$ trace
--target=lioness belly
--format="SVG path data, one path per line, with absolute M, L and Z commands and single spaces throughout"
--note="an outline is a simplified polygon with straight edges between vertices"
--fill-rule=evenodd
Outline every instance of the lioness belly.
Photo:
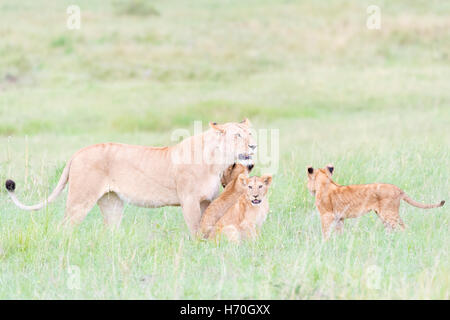
M 111 190 L 117 193 L 122 200 L 133 205 L 142 207 L 153 208 L 165 206 L 179 205 L 179 199 L 175 188 L 166 177 L 157 177 L 152 171 L 145 174 L 139 171 L 133 170 L 130 168 L 128 175 L 133 178 L 128 182 L 120 178 L 116 179 L 114 173 L 111 174 L 110 182 Z
M 119 193 L 117 193 L 120 199 L 125 202 L 136 206 L 148 208 L 157 208 L 165 206 L 178 206 L 180 205 L 178 199 L 174 197 L 170 202 L 170 199 L 159 199 L 149 196 L 151 197 L 143 197 L 129 196 Z

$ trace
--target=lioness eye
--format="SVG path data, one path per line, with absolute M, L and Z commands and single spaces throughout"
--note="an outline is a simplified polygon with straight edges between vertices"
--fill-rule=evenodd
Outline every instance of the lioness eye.
M 249 186 L 249 189 L 252 189 L 252 186 Z
M 262 188 L 262 185 L 259 185 L 259 188 Z

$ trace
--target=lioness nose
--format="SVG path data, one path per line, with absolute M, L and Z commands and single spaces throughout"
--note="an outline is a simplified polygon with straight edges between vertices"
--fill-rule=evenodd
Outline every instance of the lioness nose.
M 254 149 L 258 146 L 254 145 L 250 145 L 248 146 L 252 149 Z

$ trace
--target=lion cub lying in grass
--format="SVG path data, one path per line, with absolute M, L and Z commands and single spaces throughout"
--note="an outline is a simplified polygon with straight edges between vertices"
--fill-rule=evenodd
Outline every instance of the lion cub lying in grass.
M 208 237 L 213 240 L 218 234 L 223 234 L 227 237 L 229 241 L 238 242 L 244 239 L 256 237 L 258 231 L 261 227 L 267 216 L 269 209 L 267 194 L 268 189 L 272 181 L 272 177 L 268 175 L 248 177 L 241 173 L 237 179 L 236 183 L 240 185 L 245 191 L 240 196 L 235 204 L 231 206 L 215 225 Z
M 244 166 L 244 165 L 235 163 L 227 168 L 224 172 L 221 181 L 224 190 L 217 199 L 216 199 L 208 206 L 203 215 L 200 224 L 200 234 L 204 239 L 208 238 L 211 231 L 217 222 L 225 213 L 230 207 L 236 203 L 241 195 L 245 190 L 244 186 L 238 183 L 237 179 L 240 174 L 247 176 L 251 172 L 253 165 Z
M 393 229 L 399 226 L 404 229 L 404 224 L 399 215 L 400 200 L 403 200 L 416 207 L 426 209 L 440 207 L 444 205 L 445 201 L 442 201 L 438 204 L 425 205 L 417 202 L 406 195 L 401 189 L 394 185 L 377 183 L 370 184 L 342 186 L 335 183 L 331 178 L 335 168 L 331 164 L 322 169 L 307 168 L 308 180 L 307 186 L 309 190 L 315 197 L 315 203 L 320 214 L 323 235 L 326 240 L 329 236 L 333 222 L 337 231 L 342 231 L 343 225 L 343 220 L 347 218 L 356 218 L 372 210 L 375 212 L 382 221 L 386 228 Z

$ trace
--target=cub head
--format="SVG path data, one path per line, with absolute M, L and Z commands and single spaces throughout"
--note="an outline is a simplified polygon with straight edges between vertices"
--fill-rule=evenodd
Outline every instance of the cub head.
M 224 188 L 231 182 L 235 180 L 240 174 L 245 174 L 247 177 L 253 168 L 253 164 L 247 166 L 241 165 L 243 164 L 233 163 L 235 164 L 229 166 L 223 173 L 221 180 L 221 183 Z
M 224 153 L 227 159 L 232 159 L 233 162 L 239 161 L 250 160 L 256 149 L 256 143 L 250 129 L 250 120 L 245 119 L 239 123 L 233 122 L 222 124 L 218 124 L 214 122 L 210 122 L 210 126 L 217 136 L 219 145 Z
M 247 177 L 241 173 L 238 178 L 239 182 L 246 190 L 245 194 L 248 201 L 254 206 L 260 205 L 265 198 L 266 198 L 268 189 L 272 181 L 272 175 L 264 175 L 260 177 L 255 176 L 251 177 Z
M 327 181 L 332 181 L 331 178 L 334 171 L 334 166 L 330 164 L 325 167 L 326 168 L 315 169 L 311 166 L 307 167 L 307 174 L 308 178 L 307 187 L 310 193 L 311 193 L 314 197 L 316 192 L 317 186 Z

